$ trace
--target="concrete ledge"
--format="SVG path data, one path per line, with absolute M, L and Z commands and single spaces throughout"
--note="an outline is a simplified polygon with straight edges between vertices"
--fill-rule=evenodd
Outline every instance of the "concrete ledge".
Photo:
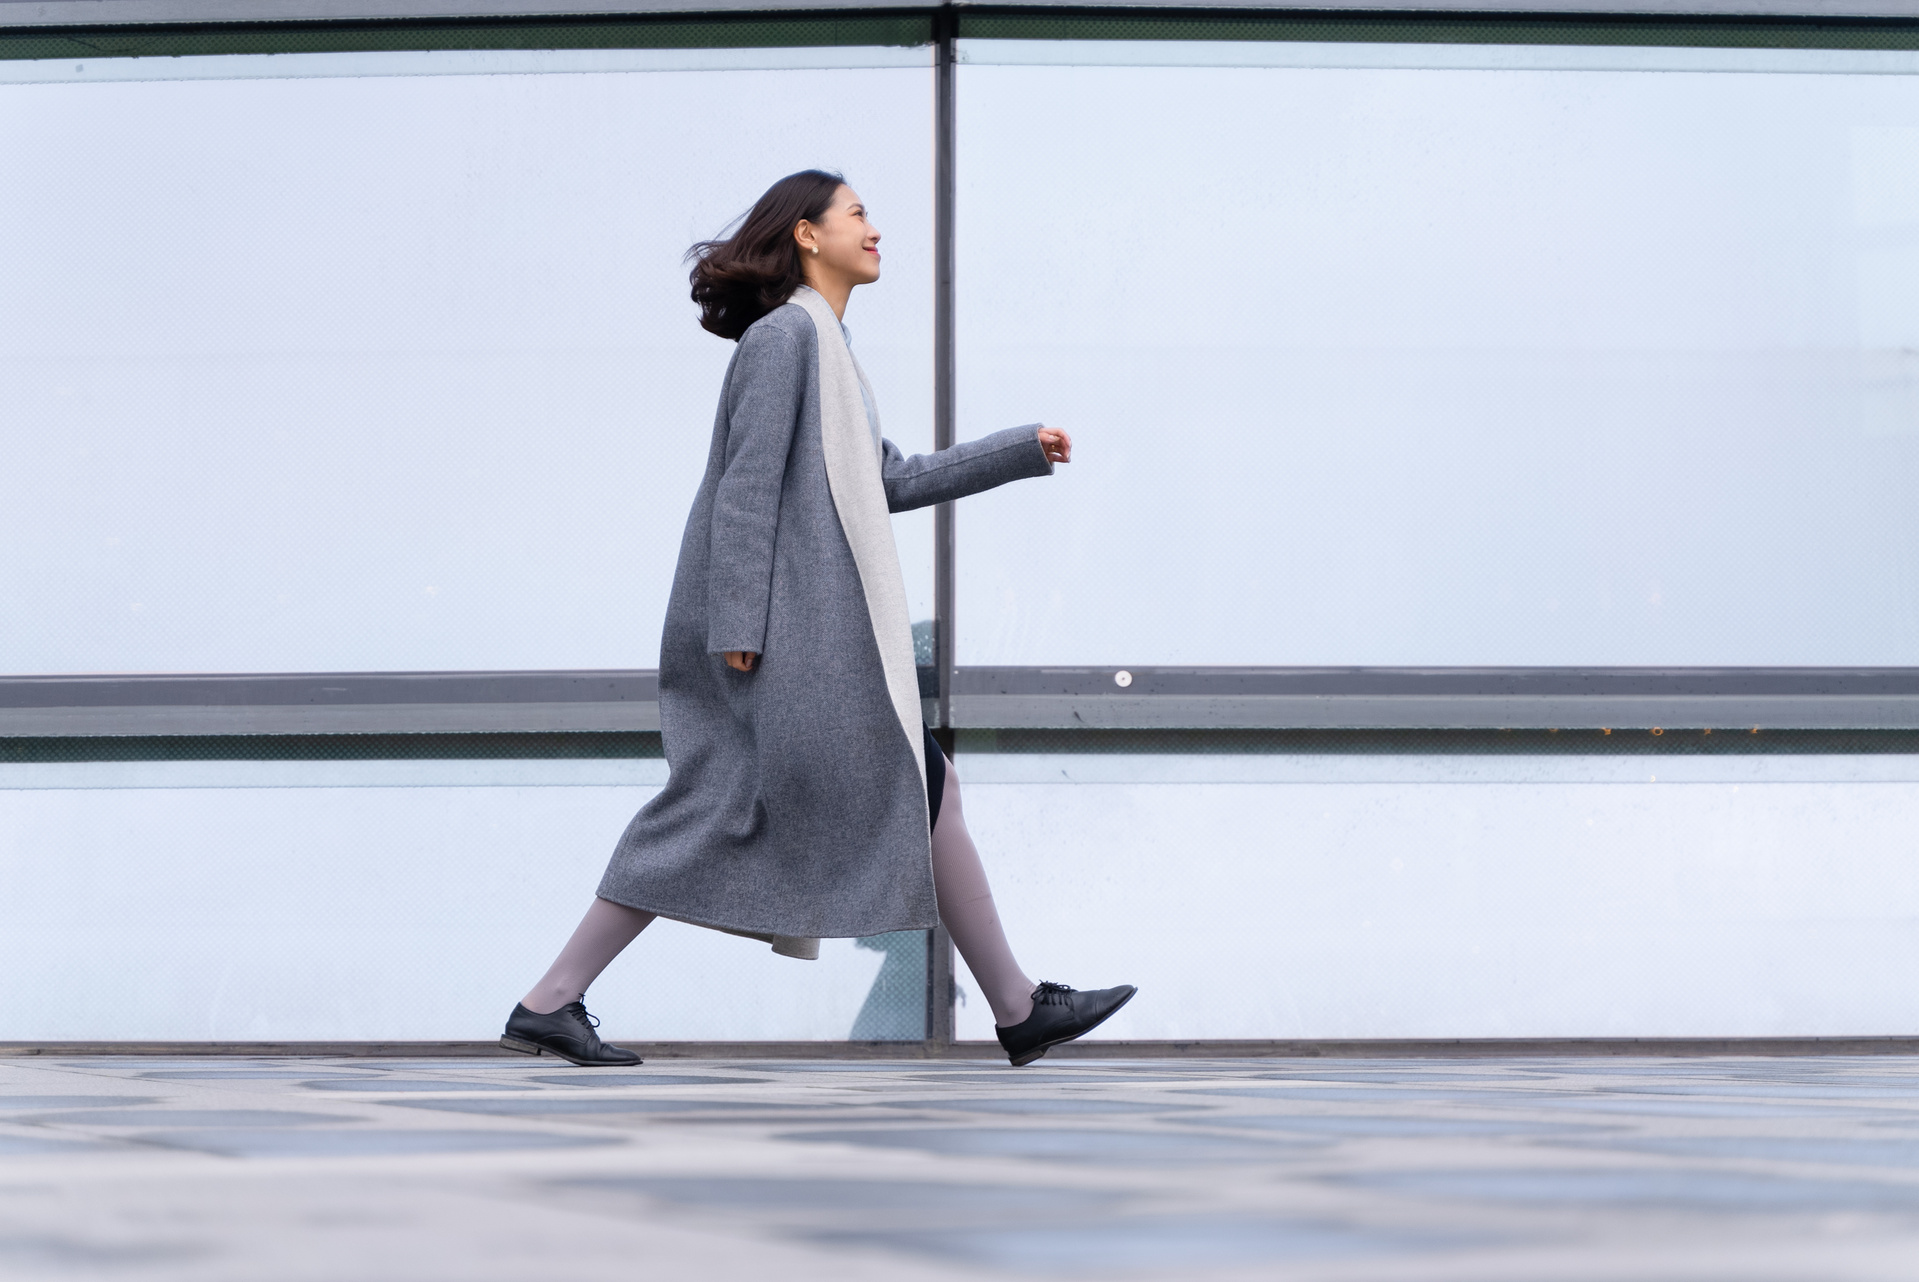
M 1551 1057 L 1635 1057 L 1919 1055 L 1919 1036 L 1861 1036 L 1857 1037 L 1761 1038 L 1555 1038 L 1151 1041 L 1080 1042 L 1053 1048 L 1047 1058 L 1068 1059 L 1269 1057 L 1273 1058 L 1458 1059 Z M 982 1042 L 959 1044 L 997 1050 L 995 1044 Z
M 73 1056 L 147 1056 L 377 1058 L 495 1057 L 524 1060 L 520 1053 L 506 1051 L 496 1039 L 484 1041 L 306 1041 L 260 1042 L 132 1041 L 0 1042 L 0 1057 Z M 761 1058 L 770 1059 L 839 1059 L 962 1058 L 1005 1057 L 995 1043 L 977 1043 L 978 1053 L 957 1049 L 938 1055 L 928 1043 L 918 1041 L 892 1042 L 751 1041 L 745 1042 L 650 1042 L 611 1036 L 605 1040 L 640 1053 L 644 1058 L 677 1059 Z
M 1584 1057 L 1684 1058 L 1688 1057 L 1919 1056 L 1919 1035 L 1817 1037 L 1366 1039 L 1089 1041 L 1055 1047 L 1047 1056 L 1053 1060 L 1275 1058 L 1294 1059 L 1452 1059 Z M 514 1057 L 495 1041 L 279 1042 L 0 1042 L 0 1057 L 61 1056 L 151 1056 L 373 1058 Z M 613 1036 L 607 1040 L 640 1053 L 645 1059 L 1002 1060 L 1005 1053 L 993 1042 L 964 1041 L 941 1047 L 925 1042 L 696 1042 L 650 1042 Z

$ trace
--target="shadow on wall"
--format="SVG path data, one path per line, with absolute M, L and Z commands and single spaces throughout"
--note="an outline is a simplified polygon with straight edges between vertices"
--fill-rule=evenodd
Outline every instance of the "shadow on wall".
M 926 1035 L 926 989 L 927 931 L 901 931 L 855 940 L 856 947 L 881 952 L 885 958 L 849 1033 L 850 1040 L 921 1041 Z

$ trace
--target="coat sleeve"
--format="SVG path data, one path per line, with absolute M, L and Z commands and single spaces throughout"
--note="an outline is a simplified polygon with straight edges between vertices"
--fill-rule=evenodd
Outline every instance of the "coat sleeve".
M 738 651 L 763 652 L 773 573 L 774 544 L 783 482 L 802 397 L 805 353 L 795 337 L 773 326 L 757 326 L 744 336 L 728 386 L 725 462 L 712 502 L 707 573 L 708 654 Z
M 1054 469 L 1038 439 L 1039 424 L 1009 429 L 928 454 L 905 457 L 891 441 L 883 441 L 882 475 L 890 512 L 898 512 L 956 499 L 1023 478 L 1050 475 Z

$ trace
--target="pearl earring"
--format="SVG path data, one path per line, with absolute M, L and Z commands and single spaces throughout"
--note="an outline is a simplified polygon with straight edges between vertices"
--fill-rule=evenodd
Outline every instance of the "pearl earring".
M 811 250 L 813 254 L 817 255 L 820 251 L 818 246 L 812 246 Z

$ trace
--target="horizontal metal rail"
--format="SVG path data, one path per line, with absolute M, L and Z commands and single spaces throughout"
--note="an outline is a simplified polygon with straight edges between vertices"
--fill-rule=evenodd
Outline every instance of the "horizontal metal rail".
M 1371 729 L 1458 730 L 1689 727 L 1783 730 L 1919 730 L 1919 668 L 1609 668 L 962 667 L 952 677 L 952 724 L 959 729 Z M 636 732 L 659 731 L 658 674 L 650 670 L 602 671 L 0 677 L 0 737 Z
M 952 719 L 956 728 L 1233 729 L 1576 729 L 1663 727 L 1794 729 L 1919 729 L 1919 669 L 1383 668 L 1064 668 L 960 667 L 953 680 Z
M 0 737 L 36 737 L 316 734 L 659 731 L 658 676 L 653 670 L 604 671 L 33 677 L 0 678 Z

